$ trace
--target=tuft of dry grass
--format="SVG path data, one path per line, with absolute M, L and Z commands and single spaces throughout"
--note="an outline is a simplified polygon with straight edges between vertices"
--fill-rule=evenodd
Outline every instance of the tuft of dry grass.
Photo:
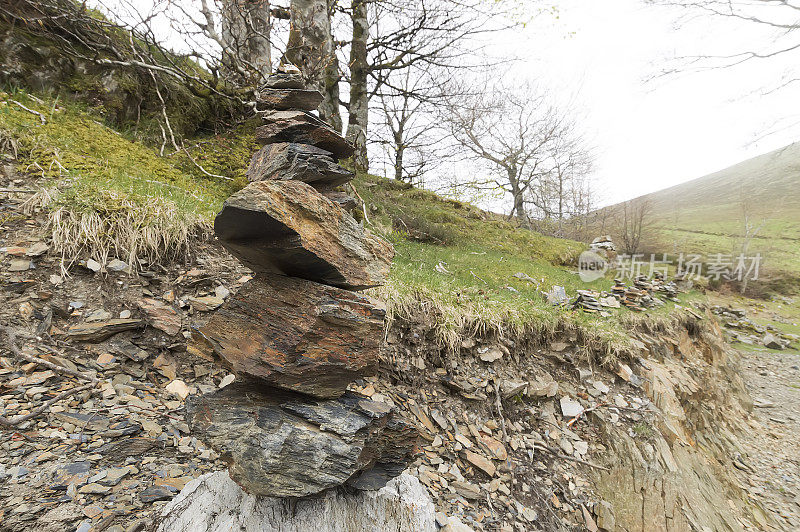
M 35 213 L 48 208 L 57 200 L 59 193 L 56 188 L 39 188 L 36 192 L 27 199 L 21 206 L 21 210 L 26 216 L 30 216 Z
M 54 249 L 61 254 L 63 271 L 82 258 L 89 256 L 104 265 L 111 258 L 121 258 L 136 271 L 140 263 L 165 263 L 186 258 L 194 241 L 208 235 L 210 229 L 208 223 L 199 216 L 189 216 L 173 203 L 155 198 L 146 203 L 131 200 L 125 194 L 110 190 L 99 193 L 99 197 L 94 199 L 91 209 L 81 209 L 63 202 L 48 212 L 48 228 L 52 234 Z

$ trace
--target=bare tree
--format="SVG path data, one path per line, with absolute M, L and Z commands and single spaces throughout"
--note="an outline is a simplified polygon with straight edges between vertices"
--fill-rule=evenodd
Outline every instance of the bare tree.
M 652 203 L 647 197 L 641 197 L 621 203 L 617 208 L 616 216 L 617 222 L 617 229 L 622 245 L 622 252 L 629 255 L 634 255 L 640 251 L 643 237 L 652 222 Z
M 559 151 L 562 147 L 572 146 L 578 154 L 579 141 L 575 136 L 572 122 L 555 106 L 550 102 L 547 94 L 530 86 L 516 92 L 499 86 L 490 86 L 485 92 L 461 97 L 452 101 L 442 120 L 448 123 L 454 144 L 470 159 L 486 163 L 489 177 L 475 179 L 465 184 L 479 189 L 500 189 L 511 197 L 510 218 L 515 217 L 521 226 L 530 227 L 528 206 L 533 204 L 546 216 L 552 215 L 551 197 L 557 196 L 555 210 L 561 217 L 568 214 L 564 206 L 566 195 L 564 190 L 552 192 L 547 188 L 559 185 L 559 178 L 554 178 L 561 170 L 561 179 L 565 180 L 568 174 L 569 158 Z
M 499 21 L 504 12 L 503 3 L 499 2 L 490 5 L 480 0 L 352 0 L 349 11 L 352 28 L 348 65 L 350 90 L 349 100 L 346 104 L 349 114 L 347 137 L 356 147 L 354 162 L 358 169 L 366 170 L 368 166 L 367 153 L 370 102 L 377 96 L 391 92 L 399 95 L 406 91 L 402 87 L 405 71 L 424 71 L 431 67 L 451 70 L 477 68 L 484 65 L 480 53 L 482 45 L 477 38 L 483 34 L 509 27 L 508 23 Z
M 546 160 L 550 170 L 537 185 L 529 189 L 528 197 L 535 210 L 534 216 L 544 223 L 540 229 L 559 237 L 565 236 L 565 223 L 571 220 L 571 232 L 577 232 L 584 221 L 580 219 L 592 211 L 594 195 L 592 188 L 591 174 L 594 158 L 586 142 L 577 132 L 577 128 L 574 123 L 564 120 L 560 131 L 545 147 Z
M 350 44 L 350 58 L 349 62 L 350 74 L 350 91 L 348 107 L 348 125 L 346 133 L 347 140 L 355 146 L 355 152 L 353 159 L 356 169 L 364 171 L 368 170 L 367 148 L 368 106 L 369 102 L 367 82 L 369 71 L 367 45 L 369 38 L 368 0 L 353 0 L 351 6 L 352 40 Z
M 454 95 L 454 85 L 447 83 L 447 72 L 428 66 L 426 70 L 410 69 L 396 73 L 391 84 L 385 84 L 377 96 L 380 106 L 374 128 L 370 128 L 370 142 L 381 147 L 380 161 L 388 170 L 386 175 L 393 175 L 395 179 L 417 185 L 424 186 L 424 177 L 438 166 L 447 157 L 443 139 L 447 134 L 447 130 L 437 118 L 439 112 Z

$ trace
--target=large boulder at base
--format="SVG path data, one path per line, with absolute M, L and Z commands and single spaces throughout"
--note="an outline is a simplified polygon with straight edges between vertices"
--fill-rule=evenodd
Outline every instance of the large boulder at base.
M 206 324 L 193 332 L 190 351 L 210 359 L 218 358 L 236 374 L 265 381 L 269 385 L 324 398 L 333 398 L 343 394 L 348 384 L 359 377 L 374 374 L 383 333 L 385 310 L 380 302 L 353 292 L 300 279 L 276 275 L 262 274 L 247 283 L 217 311 Z
M 332 490 L 315 499 L 290 500 L 249 495 L 231 480 L 226 471 L 204 474 L 188 483 L 176 497 L 160 510 L 158 517 L 158 532 L 228 532 L 232 530 L 247 532 L 436 532 L 434 504 L 425 489 L 416 478 L 405 473 L 392 480 L 378 491 L 349 492 L 342 490 Z
M 417 433 L 415 427 L 401 419 L 389 405 L 368 399 L 349 392 L 334 400 L 315 400 L 302 395 L 269 388 L 254 382 L 237 382 L 217 391 L 187 400 L 186 417 L 194 436 L 214 448 L 228 464 L 230 475 L 245 491 L 253 495 L 276 497 L 305 497 L 345 484 L 360 489 L 377 489 L 404 470 L 416 449 Z
M 391 245 L 364 228 L 336 204 L 326 198 L 310 186 L 298 181 L 259 181 L 250 184 L 227 199 L 215 220 L 214 229 L 221 242 L 231 253 L 256 272 L 273 272 L 349 289 L 362 289 L 382 284 L 388 274 L 394 252 Z
M 284 142 L 308 144 L 321 148 L 331 153 L 335 159 L 344 159 L 353 155 L 355 149 L 343 137 L 318 118 L 304 111 L 290 110 L 269 112 L 263 116 L 265 124 L 256 128 L 256 140 L 263 144 Z
M 275 180 L 295 180 L 308 183 L 320 190 L 326 190 L 347 183 L 354 177 L 353 173 L 335 163 L 330 152 L 310 145 L 293 143 L 277 143 L 265 145 L 253 155 L 246 175 L 250 181 Z
M 258 109 L 275 109 L 279 110 L 300 109 L 311 111 L 316 109 L 323 100 L 323 96 L 319 91 L 315 90 L 295 88 L 270 88 L 266 86 L 259 91 L 257 102 Z

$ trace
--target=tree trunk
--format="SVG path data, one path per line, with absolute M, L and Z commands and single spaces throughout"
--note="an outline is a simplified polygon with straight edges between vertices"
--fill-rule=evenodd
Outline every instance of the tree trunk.
M 341 120 L 338 103 L 338 63 L 336 59 L 331 28 L 330 8 L 332 0 L 292 0 L 290 6 L 291 17 L 290 22 L 290 31 L 285 56 L 286 60 L 299 67 L 308 86 L 321 91 L 326 98 L 319 107 L 320 117 L 339 131 L 341 130 Z
M 353 0 L 351 15 L 353 30 L 350 59 L 350 72 L 351 76 L 350 85 L 349 118 L 346 137 L 355 147 L 355 153 L 353 157 L 354 166 L 357 170 L 365 172 L 368 170 L 367 148 L 368 103 L 367 82 L 368 69 L 367 58 L 368 21 L 367 16 L 367 0 Z
M 522 194 L 518 193 L 514 198 L 514 206 L 516 213 L 516 217 L 521 227 L 529 228 L 529 221 L 526 214 Z
M 242 69 L 250 73 L 253 79 L 244 80 L 254 84 L 259 83 L 271 73 L 271 49 L 269 40 L 271 27 L 270 18 L 270 6 L 268 0 L 224 0 L 222 4 L 222 37 L 227 48 L 223 53 L 223 62 L 229 71 L 226 75 L 237 75 Z
M 340 73 L 336 47 L 334 43 L 334 37 L 330 25 L 336 0 L 327 0 L 328 14 L 328 26 L 326 50 L 329 55 L 324 78 L 323 93 L 325 98 L 319 108 L 320 117 L 334 128 L 338 132 L 342 133 L 343 125 L 339 106 L 340 96 L 339 87 Z
M 404 147 L 402 141 L 397 143 L 396 147 L 394 168 L 395 170 L 395 179 L 399 181 L 403 181 L 403 169 Z
M 512 214 L 515 214 L 518 222 L 521 227 L 529 228 L 529 223 L 525 209 L 523 193 L 519 185 L 515 169 L 508 168 L 507 171 L 509 183 L 512 189 L 513 205 Z
M 564 180 L 563 176 L 559 176 L 558 208 L 558 236 L 563 237 L 564 201 Z

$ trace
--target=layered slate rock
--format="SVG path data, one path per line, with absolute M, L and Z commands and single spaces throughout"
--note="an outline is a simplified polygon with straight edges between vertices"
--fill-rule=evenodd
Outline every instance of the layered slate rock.
M 266 87 L 259 91 L 259 99 L 257 103 L 259 109 L 274 109 L 279 110 L 298 109 L 311 111 L 316 109 L 323 100 L 323 96 L 319 91 L 294 88 L 272 88 Z
M 222 244 L 243 263 L 257 272 L 273 272 L 348 289 L 362 289 L 382 284 L 387 275 L 394 252 L 391 245 L 364 228 L 337 205 L 306 184 L 298 181 L 261 181 L 250 184 L 227 199 L 215 220 L 214 229 Z
M 295 110 L 272 111 L 264 115 L 265 124 L 256 128 L 256 140 L 262 144 L 282 143 L 284 142 L 306 144 L 318 147 L 330 152 L 336 160 L 348 158 L 354 154 L 354 147 L 350 144 L 340 135 L 321 120 L 307 112 Z
M 261 275 L 247 283 L 202 327 L 194 331 L 191 350 L 210 359 L 217 357 L 236 374 L 261 380 L 272 386 L 304 393 L 319 398 L 331 398 L 341 396 L 350 382 L 360 377 L 374 374 L 382 335 L 385 310 L 382 303 L 357 293 L 304 280 L 274 275 Z
M 383 284 L 394 253 L 392 246 L 364 228 L 349 213 L 355 206 L 354 200 L 337 188 L 354 177 L 336 162 L 353 154 L 353 146 L 309 111 L 322 101 L 319 92 L 303 90 L 297 67 L 283 64 L 260 90 L 257 99 L 265 121 L 255 134 L 263 146 L 253 157 L 247 172 L 250 184 L 229 198 L 215 220 L 214 231 L 223 245 L 244 264 L 255 271 L 255 277 L 224 302 L 215 298 L 192 298 L 193 308 L 215 312 L 206 324 L 193 332 L 188 351 L 225 366 L 237 375 L 236 383 L 187 401 L 187 418 L 195 435 L 219 452 L 228 465 L 231 479 L 253 496 L 294 498 L 312 496 L 344 484 L 357 490 L 376 490 L 401 473 L 415 453 L 418 431 L 393 413 L 389 406 L 346 391 L 352 380 L 375 374 L 382 340 L 385 311 L 382 304 L 353 291 Z M 373 529 L 378 520 L 368 520 Z
M 91 342 L 100 342 L 120 332 L 141 328 L 144 324 L 141 320 L 135 319 L 111 319 L 106 321 L 80 324 L 70 327 L 66 334 L 70 339 Z
M 218 391 L 188 400 L 186 410 L 187 419 L 194 434 L 215 449 L 228 464 L 230 477 L 249 494 L 278 497 L 303 497 L 313 495 L 345 483 L 361 489 L 376 489 L 402 472 L 415 449 L 416 429 L 395 415 L 388 405 L 348 393 L 337 399 L 314 401 L 294 393 L 265 389 L 263 385 L 250 383 L 235 383 Z
M 250 182 L 266 180 L 295 180 L 308 183 L 318 189 L 329 189 L 349 182 L 355 176 L 352 172 L 340 166 L 334 161 L 330 152 L 307 144 L 289 143 L 276 143 L 266 145 L 256 152 L 253 156 L 246 174 Z

